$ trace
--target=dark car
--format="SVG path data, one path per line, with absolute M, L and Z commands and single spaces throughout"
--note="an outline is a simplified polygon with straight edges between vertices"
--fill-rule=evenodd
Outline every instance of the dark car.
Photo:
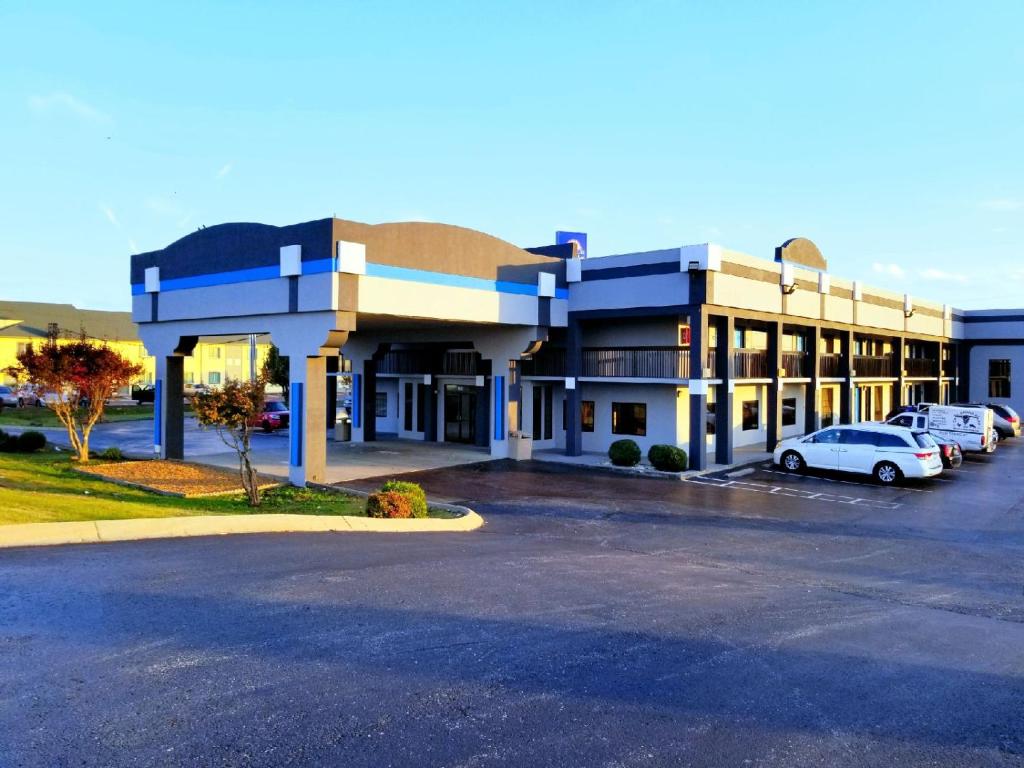
M 155 399 L 155 386 L 150 384 L 148 385 L 136 386 L 132 388 L 131 397 L 139 403 L 154 403 Z
M 288 408 L 283 402 L 277 401 L 272 401 L 265 404 L 262 412 L 251 421 L 252 426 L 258 426 L 262 428 L 264 432 L 270 432 L 288 427 L 290 414 Z
M 963 461 L 963 455 L 959 444 L 955 442 L 944 439 L 932 434 L 932 437 L 938 445 L 940 450 L 940 457 L 944 468 L 949 469 L 955 469 L 960 467 Z

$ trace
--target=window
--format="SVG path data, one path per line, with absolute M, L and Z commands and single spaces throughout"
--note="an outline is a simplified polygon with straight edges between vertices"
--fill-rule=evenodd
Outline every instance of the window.
M 745 401 L 742 404 L 742 430 L 746 431 L 759 429 L 759 404 L 757 400 Z
M 210 372 L 208 376 L 208 383 L 211 385 L 219 385 L 221 382 L 221 376 L 220 372 Z
M 841 430 L 837 429 L 827 429 L 814 436 L 813 441 L 817 443 L 832 444 L 840 442 Z
M 821 413 L 822 425 L 827 426 L 834 424 L 834 404 L 833 400 L 834 390 L 831 388 L 823 388 L 821 391 Z
M 908 444 L 902 436 L 896 434 L 878 433 L 876 445 L 881 448 L 904 448 L 908 447 Z
M 414 406 L 413 393 L 413 382 L 406 382 L 404 385 L 404 431 L 412 431 Z
M 1009 398 L 1011 394 L 1010 380 L 1011 364 L 1009 359 L 991 359 L 989 362 L 989 397 L 998 398 Z
M 212 346 L 208 348 L 208 357 L 214 359 L 221 359 L 221 348 L 218 346 Z
M 425 421 L 427 409 L 427 402 L 426 398 L 427 390 L 425 385 L 417 383 L 417 405 L 416 428 L 417 432 L 425 432 Z
M 620 403 L 612 402 L 612 434 L 646 436 L 646 403 Z
M 581 432 L 594 432 L 595 401 L 582 400 L 581 403 Z M 566 430 L 568 425 L 567 412 L 567 406 L 568 400 L 567 398 L 563 400 L 562 418 L 563 430 Z
M 21 342 L 17 344 L 17 350 L 16 355 L 20 355 L 24 354 L 27 350 L 28 343 Z
M 375 395 L 375 417 L 387 417 L 388 413 L 388 400 L 386 392 L 377 392 Z
M 707 410 L 706 419 L 706 435 L 716 435 L 716 406 L 715 402 L 708 402 L 706 406 Z
M 743 328 L 734 328 L 734 348 L 741 349 L 745 348 L 745 333 Z
M 683 347 L 691 345 L 691 327 L 688 325 L 683 325 L 679 327 L 679 346 Z
M 550 440 L 553 436 L 553 386 L 549 384 L 534 384 L 533 389 L 533 440 Z
M 797 402 L 796 398 L 786 398 L 782 400 L 782 426 L 794 426 L 796 423 L 796 416 Z

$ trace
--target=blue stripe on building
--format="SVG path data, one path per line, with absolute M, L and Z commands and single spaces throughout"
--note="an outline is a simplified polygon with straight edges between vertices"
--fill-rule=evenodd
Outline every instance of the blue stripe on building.
M 380 264 L 366 264 L 366 272 L 368 276 L 445 286 L 491 291 L 515 295 L 538 296 L 537 285 L 507 281 L 501 281 Z M 233 284 L 281 278 L 280 267 L 272 266 L 161 280 L 160 287 L 161 292 Z M 335 272 L 338 268 L 338 260 L 333 258 L 302 262 L 302 275 L 321 274 Z M 143 295 L 145 290 L 144 284 L 132 284 L 132 295 Z M 568 288 L 556 288 L 556 298 L 568 299 Z
M 501 375 L 493 376 L 494 388 L 494 440 L 505 440 L 505 415 L 506 411 L 505 402 L 505 376 Z
M 305 420 L 304 415 L 304 383 L 292 383 L 290 387 L 290 418 L 289 422 L 290 440 L 290 465 L 294 467 L 303 466 L 303 433 Z
M 154 437 L 153 442 L 154 446 L 158 446 L 162 445 L 162 398 L 163 400 L 162 390 L 163 380 L 157 379 L 154 386 Z
M 361 428 L 362 424 L 362 374 L 352 374 L 351 416 L 351 423 L 353 428 Z

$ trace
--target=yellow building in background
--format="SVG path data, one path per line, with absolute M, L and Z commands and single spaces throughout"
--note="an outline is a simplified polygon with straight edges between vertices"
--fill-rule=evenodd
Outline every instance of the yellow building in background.
M 88 339 L 107 344 L 127 359 L 142 364 L 144 369 L 138 384 L 153 383 L 155 360 L 145 351 L 129 312 L 118 312 L 80 309 L 72 305 L 0 300 L 0 382 L 11 384 L 15 380 L 4 370 L 17 363 L 17 356 L 30 343 L 39 346 L 53 334 L 59 339 L 75 339 L 83 332 Z M 185 384 L 217 386 L 230 379 L 243 379 L 249 376 L 249 347 L 248 336 L 235 337 L 205 337 L 200 339 L 191 357 L 185 357 Z M 257 372 L 261 369 L 270 346 L 269 339 L 263 337 L 257 342 Z

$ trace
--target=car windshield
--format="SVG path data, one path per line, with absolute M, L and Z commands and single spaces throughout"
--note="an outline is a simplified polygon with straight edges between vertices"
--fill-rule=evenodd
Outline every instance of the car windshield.
M 12 391 L 10 387 L 6 386 L 0 386 L 0 394 L 10 394 Z
M 283 402 L 276 401 L 267 403 L 265 407 L 265 412 L 282 412 L 287 411 L 287 408 Z
M 934 448 L 938 446 L 932 436 L 926 432 L 914 432 L 913 435 L 918 446 L 922 448 Z

